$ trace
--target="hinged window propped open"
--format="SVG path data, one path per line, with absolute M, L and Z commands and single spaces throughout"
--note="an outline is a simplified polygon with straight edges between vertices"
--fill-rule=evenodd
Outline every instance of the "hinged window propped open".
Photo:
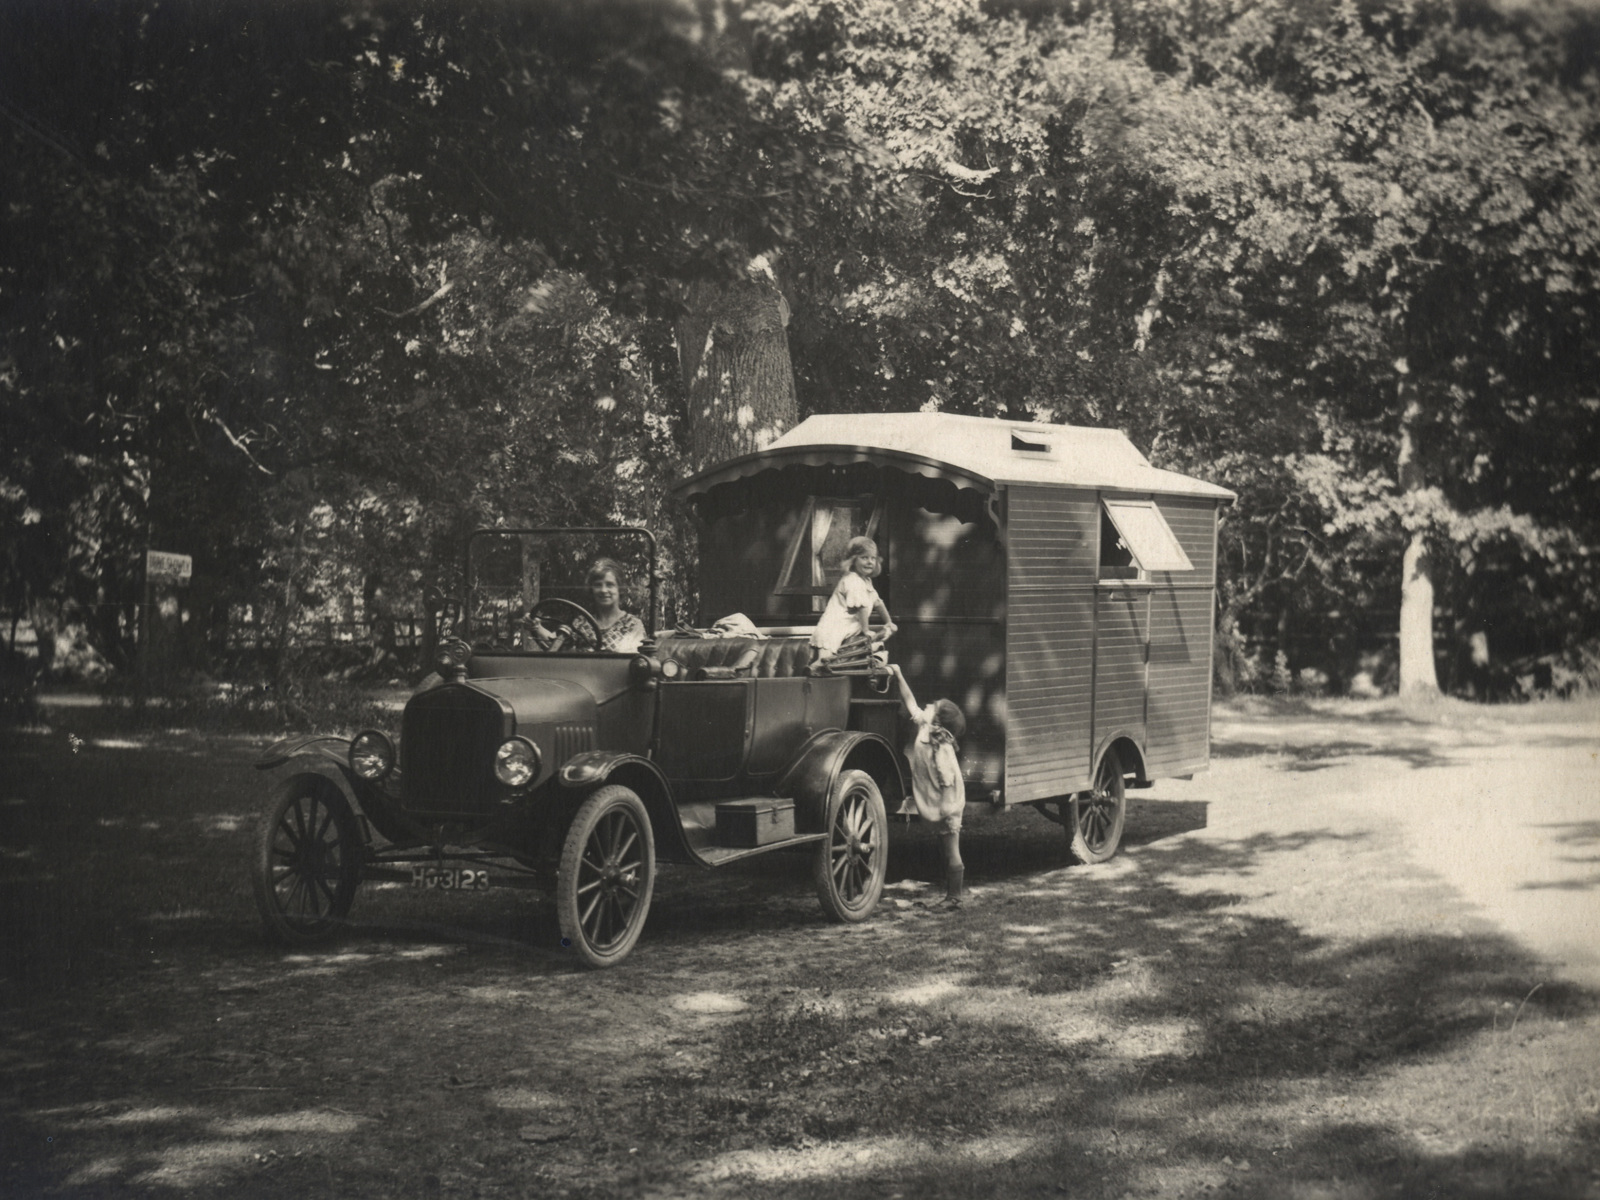
M 1193 565 L 1155 503 L 1147 500 L 1104 500 L 1104 509 L 1134 565 L 1145 572 L 1164 571 L 1193 571 Z

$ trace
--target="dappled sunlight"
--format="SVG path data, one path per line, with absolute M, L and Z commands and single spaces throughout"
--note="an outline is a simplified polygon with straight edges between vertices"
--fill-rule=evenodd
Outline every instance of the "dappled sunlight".
M 97 749 L 130 750 L 140 750 L 147 749 L 149 745 L 149 738 L 141 738 L 97 737 L 89 739 L 88 745 Z
M 213 1127 L 219 1132 L 234 1137 L 274 1133 L 290 1133 L 339 1135 L 351 1133 L 362 1125 L 365 1119 L 346 1113 L 312 1109 L 252 1117 L 235 1118 L 213 1122 Z
M 186 1120 L 200 1116 L 201 1110 L 188 1106 L 160 1105 L 149 1105 L 135 1107 L 113 1114 L 85 1118 L 69 1123 L 71 1127 L 84 1129 L 129 1127 Z
M 886 993 L 885 998 L 893 1003 L 909 1005 L 927 1005 L 961 994 L 963 990 L 953 977 L 935 977 L 922 983 Z
M 519 1112 L 552 1112 L 566 1109 L 568 1105 L 566 1100 L 542 1089 L 520 1086 L 491 1089 L 488 1094 L 489 1102 L 499 1108 Z
M 50 1004 L 29 995 L 2 1046 L 18 1097 L 2 1129 L 44 1188 L 384 1196 L 422 1187 L 397 1146 L 450 1147 L 440 1191 L 694 1195 L 792 1200 L 1079 1194 L 1090 1200 L 1226 1192 L 1239 1200 L 1427 1194 L 1505 1194 L 1499 1183 L 1557 1168 L 1581 1183 L 1600 1162 L 1586 1144 L 1600 1126 L 1596 998 L 1565 984 L 1408 856 L 1400 825 L 1421 777 L 1342 743 L 1387 742 L 1387 731 L 1350 728 L 1299 761 L 1327 768 L 1291 777 L 1271 762 L 1224 759 L 1210 776 L 1132 796 L 1124 853 L 1100 867 L 1068 867 L 1062 830 L 1025 811 L 1003 813 L 963 834 L 971 904 L 952 914 L 915 905 L 943 893 L 939 845 L 925 828 L 898 828 L 884 904 L 862 925 L 831 926 L 817 909 L 802 856 L 708 874 L 664 869 L 650 928 L 634 957 L 613 972 L 575 971 L 550 906 L 519 894 L 468 907 L 364 887 L 351 925 L 324 950 L 285 952 L 262 943 L 238 868 L 212 865 L 243 850 L 256 819 L 185 762 L 158 770 L 108 752 L 70 820 L 15 842 L 97 855 L 82 911 L 106 937 L 63 960 Z M 1547 807 L 1531 820 L 1555 870 L 1518 876 L 1526 884 L 1588 876 L 1599 835 L 1591 812 Z M 1432 777 L 1452 815 L 1477 777 L 1452 767 Z M 122 772 L 141 777 L 136 804 L 103 786 Z M 57 944 L 41 922 L 38 947 Z
M 462 994 L 475 1001 L 493 1004 L 504 1004 L 520 1002 L 528 999 L 532 994 L 526 989 L 500 984 L 467 987 Z
M 154 1154 L 155 1165 L 133 1176 L 131 1183 L 144 1186 L 164 1186 L 186 1188 L 215 1185 L 254 1161 L 263 1151 L 263 1143 L 232 1140 L 213 1140 L 195 1143 L 181 1143 Z
M 1121 1030 L 1109 1038 L 1104 1051 L 1114 1058 L 1124 1060 L 1138 1060 L 1169 1057 L 1177 1059 L 1193 1055 L 1198 1027 L 1185 1022 L 1137 1023 Z
M 386 964 L 400 961 L 441 960 L 462 952 L 466 947 L 450 944 L 434 944 L 418 946 L 377 946 L 360 950 L 349 950 L 319 954 L 283 954 L 279 961 L 293 968 L 289 975 L 298 977 L 335 975 L 345 968 Z
M 328 1107 L 229 1117 L 194 1105 L 155 1104 L 121 1100 L 36 1110 L 29 1115 L 46 1131 L 57 1130 L 55 1142 L 65 1144 L 67 1134 L 81 1149 L 83 1160 L 66 1175 L 69 1185 L 130 1185 L 214 1189 L 248 1169 L 328 1147 L 331 1139 L 352 1135 L 371 1119 Z M 100 1145 L 108 1138 L 136 1138 L 135 1149 L 118 1152 Z
M 694 1173 L 696 1181 L 702 1184 L 734 1180 L 765 1184 L 805 1181 L 842 1180 L 881 1176 L 885 1172 L 914 1166 L 921 1171 L 935 1170 L 946 1164 L 967 1169 L 1004 1163 L 1027 1155 L 1037 1143 L 1035 1138 L 1006 1134 L 934 1142 L 903 1137 L 866 1138 L 811 1147 L 734 1151 L 717 1156 Z
M 80 1186 L 110 1181 L 123 1172 L 128 1161 L 128 1156 L 113 1154 L 94 1157 L 68 1174 L 65 1181 L 71 1186 Z
M 697 1016 L 714 1016 L 734 1014 L 745 1011 L 749 1006 L 746 1001 L 734 995 L 715 992 L 699 992 L 676 997 L 671 1002 L 671 1007 L 680 1012 Z

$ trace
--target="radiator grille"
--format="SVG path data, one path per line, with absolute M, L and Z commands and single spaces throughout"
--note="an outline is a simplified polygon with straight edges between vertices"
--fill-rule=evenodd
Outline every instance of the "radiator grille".
M 506 735 L 505 722 L 499 703 L 467 687 L 445 686 L 412 699 L 403 718 L 401 749 L 405 806 L 412 811 L 474 815 L 487 812 L 498 787 L 492 773 L 495 751 Z

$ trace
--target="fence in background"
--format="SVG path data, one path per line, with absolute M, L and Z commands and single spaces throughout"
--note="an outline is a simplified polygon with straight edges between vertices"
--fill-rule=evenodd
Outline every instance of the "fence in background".
M 365 621 L 329 621 L 299 622 L 291 630 L 290 643 L 298 649 L 328 649 L 359 645 L 376 646 L 384 639 L 374 631 L 373 623 Z M 233 621 L 221 631 L 217 641 L 222 651 L 270 650 L 277 646 L 277 627 L 272 621 Z M 426 619 L 421 616 L 399 616 L 391 619 L 394 649 L 416 649 L 422 646 Z

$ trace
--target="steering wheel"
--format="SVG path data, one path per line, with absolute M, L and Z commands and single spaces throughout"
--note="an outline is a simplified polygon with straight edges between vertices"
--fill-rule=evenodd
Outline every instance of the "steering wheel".
M 554 633 L 551 643 L 540 647 L 547 652 L 557 651 L 564 648 L 573 635 L 575 624 L 587 624 L 592 635 L 592 643 L 588 648 L 598 650 L 603 637 L 596 618 L 579 604 L 559 597 L 547 597 L 534 606 L 529 615 L 531 619 L 540 620 L 542 614 L 549 616 L 550 622 L 539 620 Z

